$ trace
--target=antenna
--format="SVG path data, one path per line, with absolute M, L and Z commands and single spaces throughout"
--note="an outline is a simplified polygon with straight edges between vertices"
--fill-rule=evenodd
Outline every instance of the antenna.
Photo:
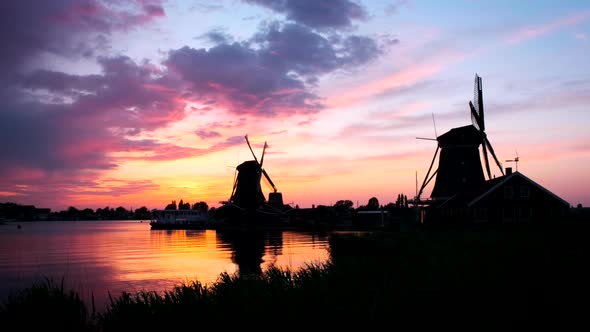
M 514 162 L 516 167 L 516 171 L 518 171 L 518 166 L 519 158 L 518 153 L 519 152 L 515 151 L 516 152 L 516 156 L 513 158 L 515 159 L 505 160 L 507 162 Z
M 418 199 L 418 173 L 419 172 L 415 171 L 415 185 L 416 199 Z
M 438 137 L 436 126 L 435 120 L 434 113 L 432 113 L 432 117 L 435 134 L 435 137 Z

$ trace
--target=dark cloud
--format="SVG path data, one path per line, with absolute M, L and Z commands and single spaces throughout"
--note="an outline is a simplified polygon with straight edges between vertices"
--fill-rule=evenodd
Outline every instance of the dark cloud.
M 285 14 L 288 19 L 307 26 L 320 29 L 325 28 L 343 28 L 351 26 L 353 20 L 364 20 L 367 16 L 365 9 L 357 3 L 347 0 L 332 0 L 328 1 L 308 0 L 244 0 L 245 2 L 263 6 L 279 13 Z
M 58 171 L 75 172 L 87 170 L 103 170 L 115 168 L 120 160 L 112 156 L 112 152 L 145 152 L 150 159 L 167 160 L 181 158 L 198 154 L 200 150 L 158 143 L 154 141 L 133 141 L 126 139 L 128 135 L 135 136 L 143 131 L 156 129 L 181 120 L 185 116 L 183 101 L 177 101 L 180 88 L 147 62 L 138 64 L 125 57 L 99 58 L 103 73 L 95 75 L 71 75 L 55 71 L 39 70 L 20 77 L 21 90 L 7 89 L 0 90 L 0 149 L 3 153 L 0 175 L 15 167 L 21 167 L 51 172 Z M 45 93 L 51 95 L 51 99 L 44 98 Z
M 306 91 L 302 81 L 287 75 L 285 71 L 275 71 L 261 62 L 261 57 L 257 51 L 241 44 L 235 43 L 230 45 L 222 44 L 208 50 L 185 47 L 171 52 L 167 62 L 168 66 L 185 80 L 191 82 L 195 93 L 203 98 L 216 98 L 227 108 L 232 112 L 246 114 L 261 114 L 275 115 L 279 113 L 288 113 L 296 111 L 310 112 L 319 109 L 318 96 Z
M 199 129 L 195 131 L 195 134 L 201 138 L 201 139 L 205 139 L 212 138 L 221 137 L 221 134 L 218 132 L 213 130 Z
M 2 110 L 0 114 L 0 149 L 3 153 L 0 174 L 15 168 L 40 169 L 48 171 L 62 170 L 95 169 L 108 169 L 116 167 L 113 161 L 107 157 L 104 147 L 112 143 L 111 139 L 104 129 L 96 128 L 96 126 L 85 126 L 77 120 L 72 121 L 71 116 L 75 112 L 71 106 L 63 105 L 44 105 L 36 103 L 9 104 L 5 102 L 1 104 Z
M 108 2 L 88 0 L 54 0 L 50 1 L 21 0 L 17 1 L 0 1 L 0 39 L 2 43 L 2 52 L 0 52 L 0 67 L 3 71 L 19 69 L 21 65 L 28 63 L 34 57 L 43 53 L 48 53 L 71 57 L 76 56 L 88 56 L 94 53 L 97 47 L 105 47 L 105 36 L 116 30 L 127 30 L 146 23 L 157 17 L 164 15 L 164 10 L 158 1 L 126 2 Z
M 222 43 L 208 49 L 195 49 L 187 46 L 170 52 L 166 65 L 186 81 L 191 82 L 194 93 L 201 98 L 215 98 L 231 111 L 239 113 L 272 115 L 315 112 L 322 108 L 321 98 L 310 91 L 307 84 L 317 82 L 317 76 L 337 70 L 365 64 L 380 54 L 379 48 L 373 39 L 362 36 L 353 36 L 328 38 L 304 26 L 296 24 L 280 24 L 275 22 L 267 26 L 247 43 Z
M 127 57 L 121 56 L 109 58 L 99 58 L 98 62 L 104 71 L 99 75 L 72 75 L 54 71 L 38 70 L 22 78 L 23 87 L 31 89 L 32 93 L 39 91 L 49 91 L 55 95 L 69 98 L 69 107 L 73 108 L 77 116 L 83 116 L 88 121 L 99 120 L 102 126 L 135 129 L 145 129 L 150 130 L 165 126 L 169 123 L 180 120 L 185 116 L 183 110 L 184 104 L 177 100 L 178 94 L 182 91 L 180 82 L 174 81 L 148 62 L 136 63 Z
M 221 29 L 213 29 L 208 32 L 202 35 L 195 38 L 196 39 L 203 39 L 211 42 L 214 44 L 223 44 L 232 43 L 234 38 L 230 35 L 226 33 Z

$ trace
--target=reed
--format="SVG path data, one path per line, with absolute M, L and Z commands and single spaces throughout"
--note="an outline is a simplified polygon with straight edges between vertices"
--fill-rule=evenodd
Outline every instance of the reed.
M 29 287 L 10 294 L 7 300 L 0 305 L 0 328 L 4 331 L 44 330 L 65 331 L 87 331 L 91 329 L 89 321 L 90 315 L 85 304 L 76 291 L 65 291 L 63 278 L 58 285 L 51 278 L 48 278 Z

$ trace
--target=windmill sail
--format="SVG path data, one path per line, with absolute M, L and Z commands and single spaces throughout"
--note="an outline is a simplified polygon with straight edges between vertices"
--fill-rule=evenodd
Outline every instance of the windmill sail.
M 475 126 L 482 131 L 485 130 L 484 115 L 483 103 L 482 84 L 482 79 L 476 73 L 474 83 L 474 91 L 473 108 L 475 112 L 472 112 L 472 121 Z

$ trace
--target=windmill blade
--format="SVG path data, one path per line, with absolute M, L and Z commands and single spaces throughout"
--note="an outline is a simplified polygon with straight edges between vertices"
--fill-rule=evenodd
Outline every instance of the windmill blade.
M 502 166 L 497 157 L 494 151 L 490 142 L 486 136 L 484 136 L 485 143 L 484 146 L 485 148 L 486 144 L 496 163 L 499 168 L 502 175 L 504 175 L 504 171 Z
M 471 111 L 471 115 L 472 123 L 479 131 L 483 131 L 483 122 L 480 117 L 472 102 L 470 100 L 469 104 Z
M 253 156 L 255 161 L 258 163 L 257 157 L 255 155 L 251 147 L 250 143 L 248 139 L 248 135 L 245 135 L 245 139 L 250 150 Z
M 484 113 L 483 98 L 483 94 L 482 79 L 476 73 L 475 85 L 475 89 L 474 93 L 478 94 L 477 95 L 477 101 L 476 99 L 478 114 L 481 120 L 480 124 L 482 125 L 480 127 L 483 132 L 485 129 L 485 120 Z
M 234 173 L 234 181 L 232 191 L 230 198 L 230 202 L 233 198 L 235 193 L 235 191 L 237 187 L 237 167 Z
M 486 170 L 488 177 L 489 180 L 491 180 L 491 172 L 490 168 L 489 163 L 486 146 L 485 142 L 482 144 L 483 148 L 484 161 Z
M 270 184 L 272 187 L 275 193 L 276 191 L 277 193 L 277 189 L 275 185 L 271 179 L 270 178 L 266 171 L 263 169 L 262 168 L 262 173 L 263 173 L 266 179 Z
M 260 163 L 260 167 L 262 167 L 264 159 L 265 153 L 266 147 L 267 149 L 267 144 L 265 141 L 263 149 Z

